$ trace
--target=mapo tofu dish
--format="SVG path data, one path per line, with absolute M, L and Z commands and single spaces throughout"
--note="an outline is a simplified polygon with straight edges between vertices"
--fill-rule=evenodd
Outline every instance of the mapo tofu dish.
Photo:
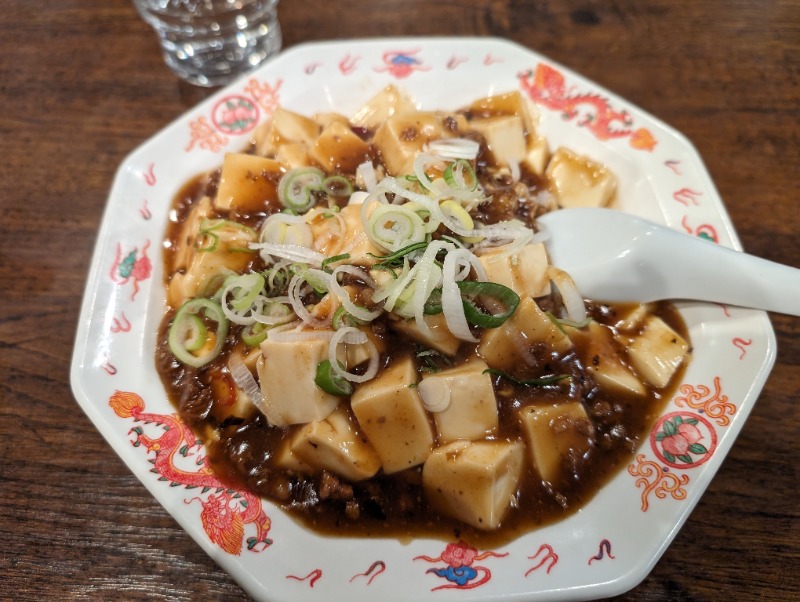
M 226 155 L 220 168 L 189 181 L 174 202 L 163 248 L 168 308 L 160 329 L 156 363 L 171 400 L 206 445 L 216 473 L 233 487 L 245 487 L 277 504 L 315 531 L 349 535 L 399 536 L 432 535 L 505 540 L 576 511 L 632 456 L 689 359 L 690 347 L 681 318 L 671 304 L 611 305 L 584 299 L 568 275 L 549 263 L 543 240 L 551 234 L 537 226 L 537 215 L 567 207 L 609 205 L 617 192 L 615 174 L 575 149 L 551 148 L 537 130 L 534 108 L 516 91 L 483 98 L 455 111 L 421 111 L 400 91 L 390 85 L 351 116 L 329 113 L 305 116 L 281 107 L 257 130 L 248 149 Z

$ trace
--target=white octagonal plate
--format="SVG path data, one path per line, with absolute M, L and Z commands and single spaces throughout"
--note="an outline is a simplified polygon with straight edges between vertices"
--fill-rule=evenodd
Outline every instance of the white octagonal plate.
M 619 176 L 618 208 L 737 249 L 739 244 L 724 207 L 694 147 L 676 131 L 609 92 L 536 53 L 503 40 L 460 38 L 404 38 L 311 44 L 291 48 L 266 65 L 197 106 L 132 153 L 118 170 L 102 223 L 87 284 L 70 375 L 76 399 L 106 439 L 147 488 L 194 539 L 255 598 L 266 600 L 446 600 L 583 599 L 615 595 L 636 586 L 653 567 L 697 502 L 729 450 L 755 402 L 775 359 L 775 336 L 765 313 L 711 304 L 680 304 L 694 348 L 692 361 L 672 399 L 626 466 L 580 511 L 565 520 L 530 533 L 499 549 L 480 549 L 462 541 L 331 538 L 305 530 L 276 507 L 247 493 L 228 490 L 207 470 L 203 446 L 178 422 L 153 365 L 156 334 L 165 306 L 160 251 L 171 201 L 188 178 L 221 164 L 224 152 L 244 149 L 253 129 L 280 105 L 303 114 L 332 110 L 349 115 L 388 83 L 407 91 L 422 109 L 454 109 L 487 95 L 518 89 L 538 107 L 541 130 L 553 148 L 563 144 L 608 165 Z M 661 445 L 678 423 L 689 421 L 701 445 L 679 459 Z

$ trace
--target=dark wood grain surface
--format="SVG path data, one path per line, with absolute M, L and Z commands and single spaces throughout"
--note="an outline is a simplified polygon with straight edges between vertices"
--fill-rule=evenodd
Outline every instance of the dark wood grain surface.
M 70 390 L 69 370 L 79 308 L 93 246 L 114 173 L 125 155 L 208 93 L 179 83 L 164 66 L 154 37 L 127 0 L 5 0 L 0 11 L 0 444 L 0 599 L 36 600 L 43 599 L 246 599 L 242 591 L 174 522 L 116 456 L 77 405 Z M 313 40 L 406 35 L 488 35 L 506 37 L 546 55 L 593 80 L 674 126 L 694 142 L 705 161 L 748 252 L 800 268 L 800 4 L 795 0 L 622 1 L 400 0 L 284 0 L 279 9 L 286 47 Z M 800 318 L 771 315 L 778 339 L 778 361 L 741 435 L 698 506 L 648 578 L 623 600 L 800 599 L 800 534 L 798 488 L 800 438 Z

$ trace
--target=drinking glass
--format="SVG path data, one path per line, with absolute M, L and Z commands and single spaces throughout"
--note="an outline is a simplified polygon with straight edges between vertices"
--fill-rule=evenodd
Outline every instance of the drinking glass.
M 143 18 L 158 34 L 166 64 L 183 80 L 199 86 L 216 86 L 226 84 L 258 66 L 278 52 L 281 47 L 282 39 L 277 14 L 278 0 L 132 0 Z

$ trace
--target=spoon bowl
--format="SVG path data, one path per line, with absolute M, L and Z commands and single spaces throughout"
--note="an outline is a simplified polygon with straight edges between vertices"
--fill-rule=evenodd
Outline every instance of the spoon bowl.
M 800 316 L 800 270 L 730 249 L 714 243 L 620 211 L 597 208 L 575 208 L 554 211 L 540 217 L 537 222 L 549 232 L 545 242 L 552 264 L 568 273 L 583 296 L 599 301 L 612 302 L 647 302 L 671 299 L 699 300 L 734 305 Z

